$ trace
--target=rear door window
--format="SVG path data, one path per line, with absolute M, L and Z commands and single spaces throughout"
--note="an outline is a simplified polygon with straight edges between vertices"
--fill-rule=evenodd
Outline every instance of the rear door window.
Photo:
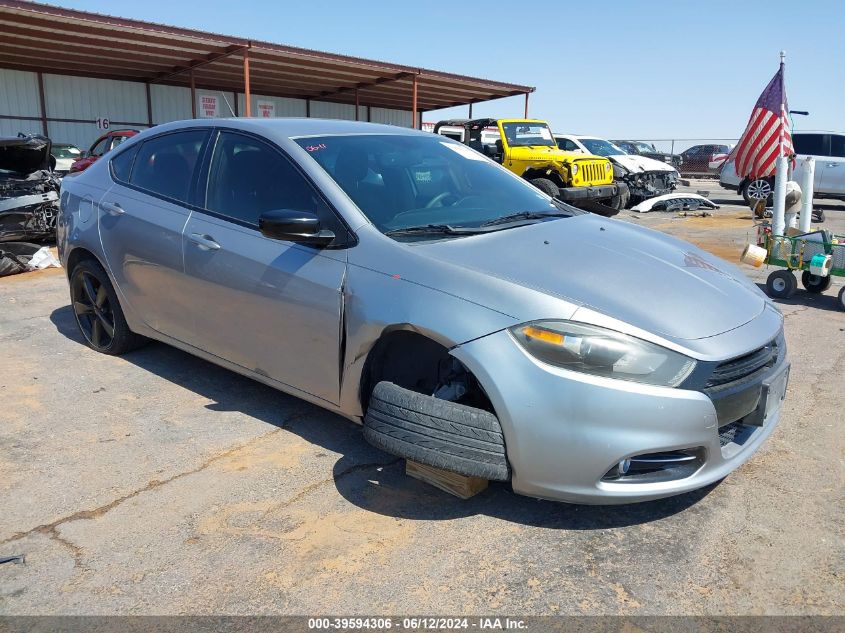
M 98 140 L 89 152 L 89 156 L 96 156 L 98 157 L 105 153 L 107 149 L 107 144 L 109 140 L 108 136 Z
M 130 184 L 155 194 L 184 203 L 190 202 L 192 178 L 208 134 L 207 130 L 188 130 L 180 132 L 165 134 L 145 141 L 138 150 L 131 173 Z
M 803 155 L 810 155 L 825 156 L 829 155 L 829 144 L 827 143 L 828 137 L 823 134 L 795 134 L 793 137 L 793 144 L 796 154 Z

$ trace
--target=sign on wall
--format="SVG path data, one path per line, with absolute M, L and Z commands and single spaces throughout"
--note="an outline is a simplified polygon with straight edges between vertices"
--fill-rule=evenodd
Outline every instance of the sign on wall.
M 209 118 L 215 118 L 219 116 L 219 108 L 218 97 L 213 95 L 200 95 L 200 106 L 199 113 L 200 117 Z
M 275 103 L 271 101 L 257 100 L 258 117 L 269 118 L 275 117 Z
M 104 117 L 100 117 L 95 120 L 98 129 L 102 129 L 107 130 L 110 126 L 110 120 Z

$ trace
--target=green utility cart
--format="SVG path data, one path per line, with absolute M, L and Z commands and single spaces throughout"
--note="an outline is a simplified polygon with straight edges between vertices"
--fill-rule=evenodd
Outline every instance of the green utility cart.
M 830 288 L 833 276 L 845 277 L 845 236 L 832 234 L 828 231 L 819 231 L 793 236 L 775 236 L 767 229 L 758 235 L 758 245 L 766 249 L 765 264 L 782 268 L 771 273 L 766 282 L 767 295 L 776 298 L 789 298 L 796 291 L 798 284 L 794 271 L 801 271 L 801 283 L 807 291 L 813 293 L 822 293 Z M 845 311 L 845 285 L 837 295 L 840 306 Z M 825 274 L 815 274 L 821 261 L 826 261 Z

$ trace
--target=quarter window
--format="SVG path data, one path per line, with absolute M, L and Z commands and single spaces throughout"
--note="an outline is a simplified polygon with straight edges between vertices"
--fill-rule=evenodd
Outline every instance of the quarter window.
M 189 130 L 155 137 L 143 143 L 138 151 L 130 179 L 132 185 L 181 202 L 189 202 L 192 176 L 207 134 L 205 130 Z
M 845 157 L 845 136 L 841 135 L 831 135 L 831 150 L 830 155 L 834 157 Z
M 336 229 L 331 220 L 332 214 L 314 189 L 286 157 L 270 145 L 248 136 L 222 131 L 219 136 L 213 153 L 208 180 L 206 209 L 252 225 L 257 225 L 259 217 L 264 212 L 274 210 L 287 210 L 306 211 L 317 214 L 325 224 L 325 228 Z
M 130 173 L 134 159 L 139 145 L 137 145 L 125 151 L 121 152 L 111 160 L 112 173 L 114 178 L 119 181 L 124 183 L 129 181 Z

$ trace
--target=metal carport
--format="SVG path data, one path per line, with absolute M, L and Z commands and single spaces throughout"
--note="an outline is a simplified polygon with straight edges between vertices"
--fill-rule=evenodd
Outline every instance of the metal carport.
M 40 115 L 0 112 L 0 119 L 40 120 L 46 134 L 48 119 L 73 123 L 92 123 L 91 119 L 49 115 L 44 98 L 44 74 L 140 82 L 145 85 L 147 121 L 116 121 L 120 124 L 153 126 L 154 122 L 150 87 L 159 85 L 190 87 L 192 116 L 197 116 L 197 89 L 232 91 L 236 96 L 232 109 L 237 116 L 253 116 L 254 94 L 304 100 L 306 116 L 312 116 L 312 102 L 354 105 L 354 119 L 369 119 L 370 107 L 408 110 L 408 125 L 418 127 L 421 112 L 525 94 L 525 108 L 527 116 L 528 96 L 535 88 L 420 68 L 346 56 L 241 38 L 17 0 L 0 0 L 0 68 L 37 73 Z M 239 92 L 245 97 L 239 108 Z

